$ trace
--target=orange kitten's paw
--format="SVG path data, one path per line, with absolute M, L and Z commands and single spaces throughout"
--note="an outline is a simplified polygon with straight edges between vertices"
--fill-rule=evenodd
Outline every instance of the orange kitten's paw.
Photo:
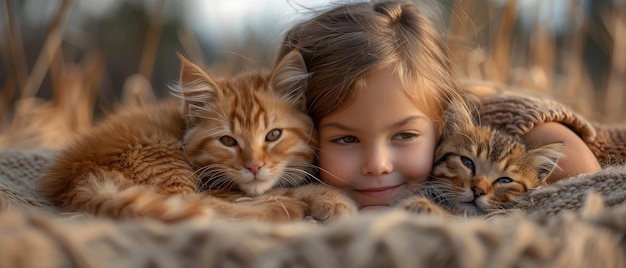
M 414 196 L 406 199 L 400 202 L 399 207 L 407 211 L 418 214 L 426 214 L 440 216 L 448 215 L 449 214 L 446 210 L 435 204 L 430 200 L 422 196 Z
M 326 200 L 314 200 L 310 205 L 310 210 L 309 214 L 315 219 L 322 222 L 332 221 L 350 216 L 355 216 L 358 212 L 358 208 L 351 199 L 342 199 Z
M 266 195 L 250 198 L 244 198 L 237 200 L 237 204 L 245 205 L 249 214 L 239 216 L 243 218 L 251 218 L 275 222 L 282 222 L 305 219 L 304 218 L 309 208 L 308 203 L 285 196 L 271 196 Z
M 283 221 L 302 220 L 305 216 L 308 209 L 308 204 L 302 201 L 287 197 L 279 196 L 271 196 L 267 198 L 267 203 L 270 207 L 268 212 L 271 216 L 271 220 L 278 221 Z
M 350 216 L 357 215 L 358 211 L 358 208 L 354 201 L 337 189 L 322 185 L 307 185 L 298 187 L 297 190 L 299 195 L 308 195 L 302 199 L 309 203 L 309 215 L 315 219 L 322 222 L 332 221 Z
M 299 200 L 307 204 L 308 218 L 312 217 L 315 221 L 322 222 L 335 220 L 358 214 L 358 208 L 353 200 L 336 188 L 320 184 L 307 184 L 288 188 L 276 188 L 269 191 L 266 195 L 288 197 Z

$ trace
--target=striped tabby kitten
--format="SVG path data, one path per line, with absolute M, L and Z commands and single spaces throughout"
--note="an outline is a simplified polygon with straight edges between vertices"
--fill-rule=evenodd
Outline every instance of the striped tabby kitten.
M 562 143 L 549 144 L 536 148 L 529 148 L 519 141 L 510 136 L 488 127 L 475 125 L 469 118 L 464 121 L 457 121 L 451 125 L 447 136 L 443 137 L 435 152 L 435 163 L 428 181 L 412 190 L 412 196 L 401 201 L 400 207 L 413 212 L 443 215 L 451 215 L 474 216 L 487 214 L 512 207 L 517 198 L 523 195 L 528 191 L 546 184 L 545 179 L 556 167 L 556 162 L 561 155 Z
M 180 85 L 174 92 L 181 98 L 162 102 L 154 106 L 127 108 L 111 116 L 74 142 L 60 153 L 43 178 L 39 188 L 40 193 L 64 210 L 85 212 L 116 218 L 150 217 L 166 221 L 176 221 L 211 215 L 224 218 L 241 219 L 257 219 L 273 221 L 297 220 L 309 215 L 319 220 L 329 220 L 356 213 L 357 209 L 351 200 L 332 188 L 317 184 L 307 184 L 312 167 L 317 140 L 310 119 L 304 111 L 304 91 L 308 76 L 304 63 L 299 53 L 292 52 L 279 63 L 270 74 L 244 73 L 230 79 L 216 80 L 197 66 L 181 57 L 182 67 Z

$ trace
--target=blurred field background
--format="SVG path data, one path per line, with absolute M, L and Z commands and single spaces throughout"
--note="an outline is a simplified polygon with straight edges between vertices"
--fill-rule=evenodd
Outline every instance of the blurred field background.
M 175 53 L 180 52 L 217 75 L 246 69 L 271 67 L 284 32 L 293 21 L 305 18 L 309 11 L 322 8 L 334 1 L 272 0 L 110 0 L 3 0 L 0 12 L 0 148 L 15 147 L 58 147 L 74 135 L 90 127 L 105 114 L 121 105 L 134 105 L 151 102 L 168 95 L 168 86 L 178 78 L 179 63 Z M 626 92 L 626 2 L 614 0 L 428 0 L 437 2 L 444 17 L 455 62 L 465 79 L 499 87 L 505 85 L 513 91 L 519 90 L 556 99 L 593 121 L 609 124 L 624 124 Z

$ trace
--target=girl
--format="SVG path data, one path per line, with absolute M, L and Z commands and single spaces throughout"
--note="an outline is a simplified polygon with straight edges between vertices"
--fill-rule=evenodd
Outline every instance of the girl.
M 301 51 L 311 75 L 306 96 L 308 110 L 319 132 L 320 142 L 318 157 L 321 180 L 328 184 L 341 188 L 364 209 L 388 206 L 394 196 L 409 185 L 425 182 L 432 168 L 434 150 L 442 133 L 447 111 L 470 113 L 464 93 L 457 83 L 444 41 L 444 37 L 429 15 L 434 13 L 415 3 L 402 1 L 384 1 L 380 2 L 347 4 L 335 7 L 295 26 L 287 34 L 279 54 L 279 58 L 295 48 Z M 548 122 L 535 126 L 521 137 L 529 145 L 536 146 L 559 141 L 564 143 L 564 156 L 559 161 L 560 170 L 550 175 L 552 181 L 574 174 L 598 171 L 600 167 L 593 154 L 580 137 L 568 128 L 556 122 Z

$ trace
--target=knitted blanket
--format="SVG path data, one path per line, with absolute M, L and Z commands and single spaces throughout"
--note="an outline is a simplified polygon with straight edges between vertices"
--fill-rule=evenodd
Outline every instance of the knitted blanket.
M 0 150 L 0 267 L 213 267 L 513 267 L 626 267 L 626 166 L 610 166 L 595 174 L 586 174 L 566 179 L 529 193 L 510 214 L 493 216 L 489 218 L 448 219 L 427 215 L 414 215 L 400 210 L 359 215 L 352 218 L 325 224 L 307 222 L 273 223 L 219 219 L 197 219 L 175 224 L 168 224 L 148 219 L 119 221 L 82 215 L 65 215 L 33 192 L 42 168 L 53 159 L 54 151 L 28 150 Z M 481 107 L 481 120 L 491 122 L 504 129 L 513 135 L 521 135 L 533 124 L 552 120 L 564 123 L 581 135 L 601 161 L 624 158 L 624 143 L 620 129 L 594 126 L 557 104 L 526 98 L 486 98 Z M 538 104 L 538 109 L 550 108 L 551 113 L 537 113 L 535 117 L 517 120 L 519 115 L 533 114 L 514 105 Z M 497 102 L 501 109 L 491 109 Z

